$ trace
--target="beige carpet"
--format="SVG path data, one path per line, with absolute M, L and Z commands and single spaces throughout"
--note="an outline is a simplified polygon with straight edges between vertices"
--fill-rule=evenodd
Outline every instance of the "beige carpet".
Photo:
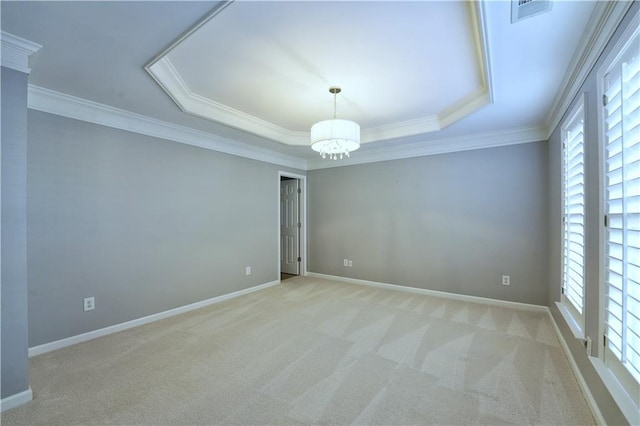
M 277 286 L 193 312 L 46 354 L 30 359 L 31 384 L 35 400 L 1 415 L 2 424 L 354 424 L 595 424 L 546 314 L 316 279 L 297 277 Z

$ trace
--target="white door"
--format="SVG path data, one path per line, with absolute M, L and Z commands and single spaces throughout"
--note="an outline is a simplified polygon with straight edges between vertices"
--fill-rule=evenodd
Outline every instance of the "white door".
M 299 232 L 300 232 L 298 215 L 299 209 L 299 179 L 281 180 L 280 212 L 281 224 L 280 223 L 281 241 L 281 272 L 291 274 L 299 275 L 299 264 L 298 260 L 299 254 Z

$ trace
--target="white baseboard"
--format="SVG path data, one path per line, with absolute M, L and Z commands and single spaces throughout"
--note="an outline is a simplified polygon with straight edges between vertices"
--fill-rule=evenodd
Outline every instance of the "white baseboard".
M 511 308 L 542 312 L 547 312 L 548 308 L 546 306 L 516 302 L 459 294 L 399 285 L 364 280 L 316 273 L 312 272 L 308 272 L 306 276 L 336 281 L 341 281 L 349 283 L 363 285 L 425 295 L 462 301 L 467 302 L 481 303 Z
M 30 387 L 26 390 L 12 395 L 8 397 L 4 398 L 0 400 L 0 413 L 10 409 L 14 408 L 31 401 L 33 398 L 32 390 Z
M 280 279 L 245 289 L 215 297 L 205 300 L 151 315 L 111 326 L 55 341 L 29 348 L 29 357 L 35 356 L 73 345 L 146 324 L 180 314 L 221 302 L 254 292 L 280 284 Z
M 584 378 L 581 373 L 579 368 L 551 312 L 547 307 L 547 311 L 552 324 L 553 328 L 562 348 L 563 348 L 575 377 L 591 411 L 591 412 L 599 426 L 606 426 L 606 423 L 602 414 Z

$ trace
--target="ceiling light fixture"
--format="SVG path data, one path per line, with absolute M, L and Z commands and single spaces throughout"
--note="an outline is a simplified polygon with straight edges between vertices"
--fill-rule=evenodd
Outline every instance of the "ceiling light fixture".
M 335 160 L 344 158 L 344 156 L 349 157 L 350 152 L 357 150 L 360 146 L 360 127 L 356 122 L 348 120 L 336 119 L 336 112 L 337 108 L 336 101 L 336 95 L 341 92 L 341 87 L 331 86 L 328 91 L 334 95 L 334 119 L 321 121 L 315 124 L 311 128 L 311 147 L 314 151 L 319 152 L 323 159 L 327 158 Z

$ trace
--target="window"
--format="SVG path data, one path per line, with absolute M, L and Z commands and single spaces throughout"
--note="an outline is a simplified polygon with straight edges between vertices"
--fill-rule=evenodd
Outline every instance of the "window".
M 563 235 L 562 302 L 567 304 L 570 312 L 582 328 L 584 324 L 583 304 L 584 300 L 585 216 L 585 187 L 584 164 L 584 102 L 582 99 L 568 117 L 568 121 L 562 129 L 563 165 Z
M 604 244 L 604 271 L 605 311 L 604 316 L 605 346 L 605 362 L 632 397 L 637 402 L 640 377 L 640 36 L 636 25 L 634 32 L 607 69 L 604 78 L 603 116 L 604 120 L 604 201 L 605 221 Z

